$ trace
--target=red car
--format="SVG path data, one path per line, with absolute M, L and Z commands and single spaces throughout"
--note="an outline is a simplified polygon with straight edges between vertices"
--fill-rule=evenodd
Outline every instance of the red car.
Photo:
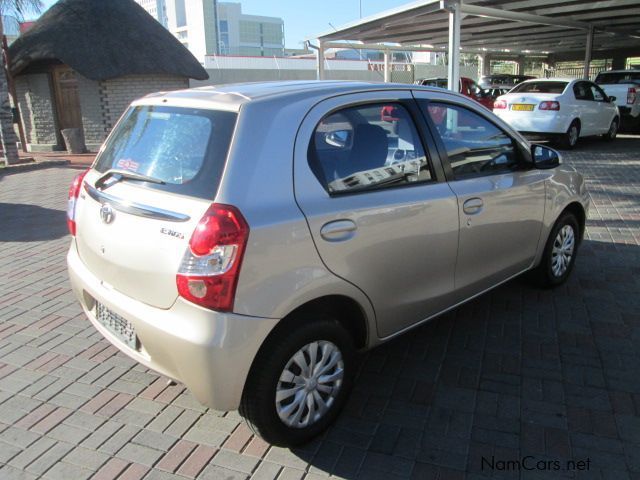
M 490 93 L 478 85 L 473 79 L 466 77 L 461 77 L 458 91 L 464 95 L 475 100 L 492 111 L 493 108 L 494 99 Z M 447 88 L 448 80 L 445 78 L 432 78 L 428 79 L 420 79 L 414 82 L 415 84 L 442 88 Z

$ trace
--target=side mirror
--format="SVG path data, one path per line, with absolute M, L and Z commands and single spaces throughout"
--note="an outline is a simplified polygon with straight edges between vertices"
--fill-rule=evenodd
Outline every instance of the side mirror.
M 546 146 L 538 144 L 533 144 L 531 147 L 531 154 L 535 168 L 542 169 L 549 169 L 557 167 L 561 164 L 561 155 L 555 150 Z
M 614 103 L 616 101 L 617 97 L 613 96 L 609 96 L 609 98 L 608 96 L 609 102 Z

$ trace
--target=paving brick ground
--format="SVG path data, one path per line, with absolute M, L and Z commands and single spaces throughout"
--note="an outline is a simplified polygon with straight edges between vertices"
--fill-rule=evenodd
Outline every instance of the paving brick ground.
M 164 380 L 116 351 L 93 329 L 76 304 L 68 287 L 64 259 L 69 242 L 65 222 L 66 191 L 76 169 L 58 168 L 0 176 L 0 479 L 141 479 L 197 478 L 202 479 L 319 479 L 328 476 L 370 479 L 601 478 L 621 480 L 640 476 L 640 137 L 622 137 L 613 145 L 587 140 L 565 158 L 586 174 L 594 203 L 589 217 L 587 234 L 571 281 L 555 291 L 539 291 L 518 279 L 366 355 L 350 403 L 336 425 L 314 443 L 295 451 L 271 447 L 254 437 L 237 414 L 204 410 L 182 386 L 167 386 Z M 506 470 L 526 456 L 525 471 Z

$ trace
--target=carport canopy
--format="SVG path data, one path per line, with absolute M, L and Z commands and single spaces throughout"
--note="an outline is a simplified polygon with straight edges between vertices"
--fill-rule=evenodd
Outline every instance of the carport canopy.
M 456 91 L 459 79 L 459 51 L 481 54 L 540 55 L 585 55 L 585 77 L 588 77 L 589 65 L 594 51 L 614 53 L 625 52 L 640 54 L 640 0 L 634 0 L 428 0 L 421 0 L 371 16 L 319 35 L 318 64 L 318 78 L 324 78 L 324 50 L 335 47 L 374 48 L 385 51 L 385 66 L 388 67 L 389 50 L 424 50 L 448 52 L 448 88 Z

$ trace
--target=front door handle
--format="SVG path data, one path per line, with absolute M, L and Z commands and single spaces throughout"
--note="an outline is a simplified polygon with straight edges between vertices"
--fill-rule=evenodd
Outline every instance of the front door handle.
M 467 214 L 472 215 L 480 213 L 482 210 L 484 205 L 482 199 L 477 197 L 475 197 L 466 200 L 463 205 L 463 211 Z
M 352 239 L 357 229 L 357 225 L 351 220 L 337 220 L 326 223 L 320 230 L 320 234 L 324 240 L 332 242 L 342 241 Z

